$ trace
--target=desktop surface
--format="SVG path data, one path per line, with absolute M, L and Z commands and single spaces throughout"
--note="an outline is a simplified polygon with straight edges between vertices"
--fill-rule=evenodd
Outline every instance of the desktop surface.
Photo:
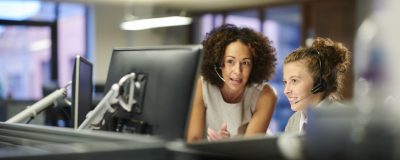
M 88 131 L 78 132 L 70 128 L 64 128 L 45 126 L 22 124 L 6 123 L 0 122 L 0 159 L 56 159 L 97 159 L 129 159 L 134 156 L 140 159 L 161 159 L 169 154 L 164 146 L 165 142 L 156 137 L 152 137 L 139 135 L 131 135 L 119 133 L 115 133 L 96 131 Z
M 237 159 L 283 159 L 283 158 L 278 146 L 278 140 L 279 136 L 255 136 L 253 137 L 240 137 L 217 141 L 207 142 L 209 141 L 201 141 L 188 144 L 187 143 L 187 147 L 196 150 L 205 154 L 218 155 L 230 157 Z
M 284 159 L 279 142 L 282 136 L 241 137 L 218 141 L 213 142 L 201 141 L 189 144 L 182 141 L 166 141 L 158 137 L 132 134 L 87 130 L 79 132 L 70 128 L 64 128 L 23 124 L 6 123 L 0 122 L 0 159 L 59 159 L 93 159 L 97 160 L 108 159 L 177 159 L 181 160 L 186 159 L 229 159 Z M 304 137 L 298 136 L 297 138 L 301 139 Z

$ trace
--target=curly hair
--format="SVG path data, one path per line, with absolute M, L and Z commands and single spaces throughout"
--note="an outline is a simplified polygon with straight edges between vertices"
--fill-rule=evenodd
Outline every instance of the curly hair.
M 257 83 L 261 83 L 270 79 L 274 73 L 276 64 L 276 60 L 275 49 L 271 45 L 272 42 L 266 37 L 259 33 L 249 28 L 245 27 L 241 28 L 231 24 L 226 24 L 214 29 L 209 33 L 206 36 L 205 40 L 202 41 L 203 49 L 203 59 L 201 67 L 201 73 L 204 79 L 210 83 L 216 85 L 220 87 L 223 85 L 223 81 L 219 78 L 215 72 L 215 67 L 223 63 L 224 58 L 226 49 L 229 44 L 238 40 L 244 44 L 247 45 L 251 52 L 252 56 L 252 62 L 253 66 L 250 75 L 249 79 L 246 85 Z M 219 74 L 221 74 L 219 70 Z
M 297 49 L 288 55 L 285 59 L 284 64 L 301 60 L 304 60 L 308 70 L 311 74 L 314 82 L 319 79 L 321 70 L 318 59 L 321 59 L 322 69 L 322 78 L 325 82 L 326 88 L 323 93 L 323 98 L 328 97 L 332 101 L 337 101 L 343 99 L 341 92 L 343 91 L 344 86 L 344 82 L 345 76 L 349 69 L 351 63 L 351 59 L 350 52 L 343 44 L 339 42 L 335 42 L 328 38 L 317 37 L 314 41 L 311 47 L 306 47 Z M 315 50 L 319 52 L 321 57 L 317 54 L 313 54 Z

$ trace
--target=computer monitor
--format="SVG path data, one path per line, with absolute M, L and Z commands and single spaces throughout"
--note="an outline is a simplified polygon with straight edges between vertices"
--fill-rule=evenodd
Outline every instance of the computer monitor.
M 72 86 L 72 96 L 71 117 L 72 123 L 75 130 L 85 119 L 87 114 L 92 108 L 92 91 L 93 85 L 92 78 L 93 66 L 91 62 L 84 58 L 80 56 L 76 56 L 74 63 Z
M 117 48 L 113 50 L 105 88 L 106 93 L 114 83 L 118 83 L 121 77 L 134 71 L 137 76 L 137 83 L 141 84 L 139 88 L 135 88 L 135 92 L 134 96 L 138 103 L 134 105 L 131 112 L 122 111 L 114 114 L 106 120 L 106 130 L 144 134 L 155 135 L 167 140 L 184 139 L 186 124 L 191 105 L 194 85 L 197 77 L 201 52 L 201 46 L 196 45 L 194 46 L 169 46 L 149 47 L 127 48 Z

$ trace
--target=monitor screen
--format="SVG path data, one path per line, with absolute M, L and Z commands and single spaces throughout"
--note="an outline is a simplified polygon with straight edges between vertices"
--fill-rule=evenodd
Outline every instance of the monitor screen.
M 93 68 L 92 63 L 88 61 L 88 60 L 80 56 L 76 56 L 74 64 L 73 74 L 72 87 L 72 99 L 71 118 L 73 126 L 75 129 L 85 120 L 86 116 L 86 115 L 92 108 L 92 87 L 93 89 L 92 80 L 92 73 Z
M 193 90 L 198 71 L 201 52 L 201 46 L 161 46 L 159 47 L 125 48 L 118 48 L 113 50 L 105 88 L 106 92 L 110 90 L 111 85 L 117 83 L 123 76 L 133 72 L 136 73 L 136 81 L 135 90 L 134 97 L 137 102 L 133 107 L 131 112 L 121 112 L 113 114 L 106 122 L 107 123 L 105 130 L 154 135 L 158 136 L 167 140 L 180 139 L 184 138 L 187 119 L 189 114 L 192 98 Z

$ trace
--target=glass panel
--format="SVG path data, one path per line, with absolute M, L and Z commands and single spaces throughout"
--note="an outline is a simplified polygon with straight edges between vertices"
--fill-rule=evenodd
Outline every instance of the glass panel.
M 210 14 L 204 14 L 204 15 L 200 17 L 199 24 L 199 30 L 197 30 L 198 34 L 196 37 L 195 42 L 197 43 L 201 43 L 201 41 L 205 39 L 206 34 L 210 32 L 213 29 L 222 25 L 223 23 L 223 15 L 221 14 L 214 14 L 208 13 Z
M 223 23 L 224 25 L 224 20 L 223 22 L 224 18 L 225 17 L 221 14 L 217 14 L 215 15 L 214 16 L 214 28 L 221 26 Z
M 203 15 L 200 19 L 200 21 L 199 26 L 200 26 L 199 30 L 200 36 L 198 38 L 197 42 L 200 43 L 201 43 L 201 41 L 205 38 L 206 34 L 212 30 L 213 28 L 213 19 L 214 15 L 212 14 L 207 14 Z
M 51 45 L 50 36 L 50 28 L 48 27 L 10 26 L 0 25 L 0 65 L 1 63 L 0 72 L 0 85 L 1 91 L 0 95 L 18 100 L 34 100 L 42 97 L 42 84 L 46 83 L 50 81 L 50 56 L 51 58 L 50 49 Z
M 91 57 L 86 54 L 86 42 L 85 27 L 86 23 L 85 18 L 85 6 L 80 4 L 64 3 L 60 5 L 60 12 L 58 24 L 59 45 L 58 66 L 59 67 L 58 76 L 59 78 L 58 83 L 61 87 L 65 85 L 72 80 L 73 61 L 76 55 L 80 55 L 86 58 Z
M 19 21 L 26 20 L 49 21 L 54 21 L 55 19 L 55 4 L 51 2 L 46 2 L 31 0 L 4 0 L 0 1 L 0 19 L 11 20 L 15 20 Z
M 285 57 L 292 51 L 300 46 L 301 28 L 302 23 L 301 12 L 301 7 L 298 5 L 291 5 L 289 6 L 284 6 L 274 7 L 266 9 L 265 14 L 266 18 L 263 23 L 263 32 L 269 39 L 273 41 L 273 46 L 277 47 L 276 48 L 277 54 L 277 65 L 274 78 L 269 82 L 278 92 L 278 97 L 283 97 L 278 99 L 277 106 L 275 112 L 271 121 L 270 128 L 273 132 L 278 132 L 283 131 L 288 119 L 292 114 L 289 103 L 287 99 L 284 94 L 284 88 L 282 83 L 283 73 L 283 62 Z
M 253 29 L 256 31 L 260 31 L 260 27 L 261 25 L 258 14 L 257 10 L 249 10 L 249 11 L 231 12 L 227 15 L 226 19 L 226 23 L 230 24 L 234 24 L 241 27 L 248 27 Z

